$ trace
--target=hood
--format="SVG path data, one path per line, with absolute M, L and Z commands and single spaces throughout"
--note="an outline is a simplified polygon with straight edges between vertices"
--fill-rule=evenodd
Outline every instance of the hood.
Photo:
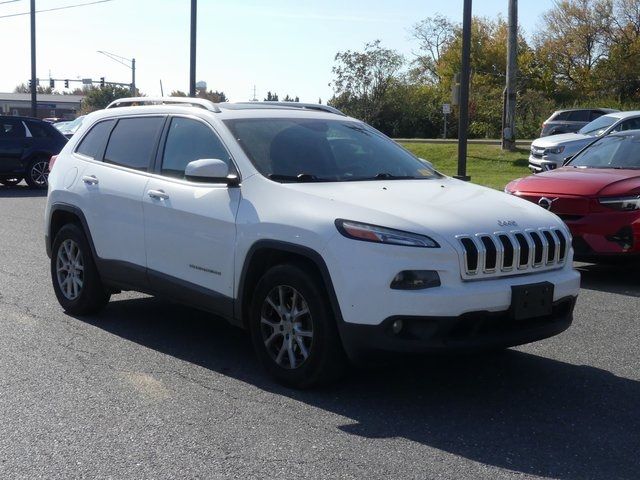
M 562 223 L 557 217 L 536 205 L 505 193 L 450 178 L 445 177 L 440 179 L 290 184 L 282 184 L 286 187 L 313 197 L 318 197 L 333 202 L 330 213 L 336 218 L 342 218 L 420 233 L 450 236 L 473 233 L 489 233 L 505 230 L 558 226 Z M 309 204 L 314 201 L 309 197 Z
M 534 175 L 511 182 L 506 188 L 512 192 L 546 194 L 560 194 L 593 197 L 601 195 L 612 196 L 637 194 L 640 190 L 640 170 L 625 170 L 586 168 L 563 167 L 556 170 Z
M 533 147 L 549 148 L 563 145 L 580 144 L 585 144 L 596 139 L 598 137 L 594 137 L 577 133 L 568 133 L 564 134 L 561 134 L 543 137 L 537 139 L 532 142 Z

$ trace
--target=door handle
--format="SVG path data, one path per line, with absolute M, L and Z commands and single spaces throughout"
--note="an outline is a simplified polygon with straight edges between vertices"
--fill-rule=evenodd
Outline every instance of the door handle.
M 163 190 L 149 190 L 148 192 L 148 196 L 154 199 L 163 200 L 169 199 L 169 195 L 164 192 Z
M 99 182 L 98 178 L 96 176 L 92 175 L 88 176 L 89 175 L 86 175 L 82 177 L 82 180 L 85 184 L 90 185 L 97 185 Z

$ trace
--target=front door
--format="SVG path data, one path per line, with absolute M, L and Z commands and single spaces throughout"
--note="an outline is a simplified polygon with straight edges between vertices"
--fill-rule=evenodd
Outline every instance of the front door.
M 23 173 L 23 168 L 21 160 L 24 152 L 30 147 L 31 137 L 27 137 L 27 131 L 23 121 L 19 119 L 6 118 L 0 119 L 0 174 Z
M 143 203 L 148 274 L 153 289 L 158 292 L 166 292 L 190 303 L 207 303 L 206 308 L 225 314 L 233 296 L 235 241 L 236 231 L 235 220 L 241 196 L 240 188 L 217 184 L 187 181 L 184 176 L 185 168 L 190 161 L 201 159 L 219 159 L 229 163 L 230 169 L 235 170 L 228 152 L 210 125 L 196 118 L 173 117 L 170 121 L 159 165 L 156 170 L 157 176 L 151 178 L 146 186 Z

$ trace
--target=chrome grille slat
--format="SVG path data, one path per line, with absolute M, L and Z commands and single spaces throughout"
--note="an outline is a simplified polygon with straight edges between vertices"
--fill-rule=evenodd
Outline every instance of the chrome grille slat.
M 461 252 L 462 277 L 469 280 L 511 275 L 519 275 L 557 268 L 561 267 L 566 260 L 570 246 L 570 239 L 564 232 L 557 228 L 540 228 L 538 229 L 514 230 L 507 232 L 503 231 L 456 236 Z M 526 256 L 521 263 L 522 248 L 527 248 Z M 511 264 L 506 260 L 512 250 Z M 495 248 L 495 265 L 493 261 L 494 255 Z

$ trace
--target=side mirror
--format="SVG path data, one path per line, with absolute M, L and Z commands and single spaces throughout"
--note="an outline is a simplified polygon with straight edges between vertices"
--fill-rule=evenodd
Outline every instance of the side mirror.
M 425 159 L 421 158 L 418 159 L 425 164 L 430 168 L 435 171 L 436 170 L 433 164 L 429 161 Z
M 228 185 L 238 185 L 237 176 L 229 174 L 229 168 L 226 162 L 218 159 L 199 159 L 188 163 L 185 169 L 185 177 L 189 180 L 198 182 L 221 183 L 225 183 Z
M 572 160 L 573 156 L 568 156 L 564 158 L 562 164 L 563 166 L 566 165 Z

